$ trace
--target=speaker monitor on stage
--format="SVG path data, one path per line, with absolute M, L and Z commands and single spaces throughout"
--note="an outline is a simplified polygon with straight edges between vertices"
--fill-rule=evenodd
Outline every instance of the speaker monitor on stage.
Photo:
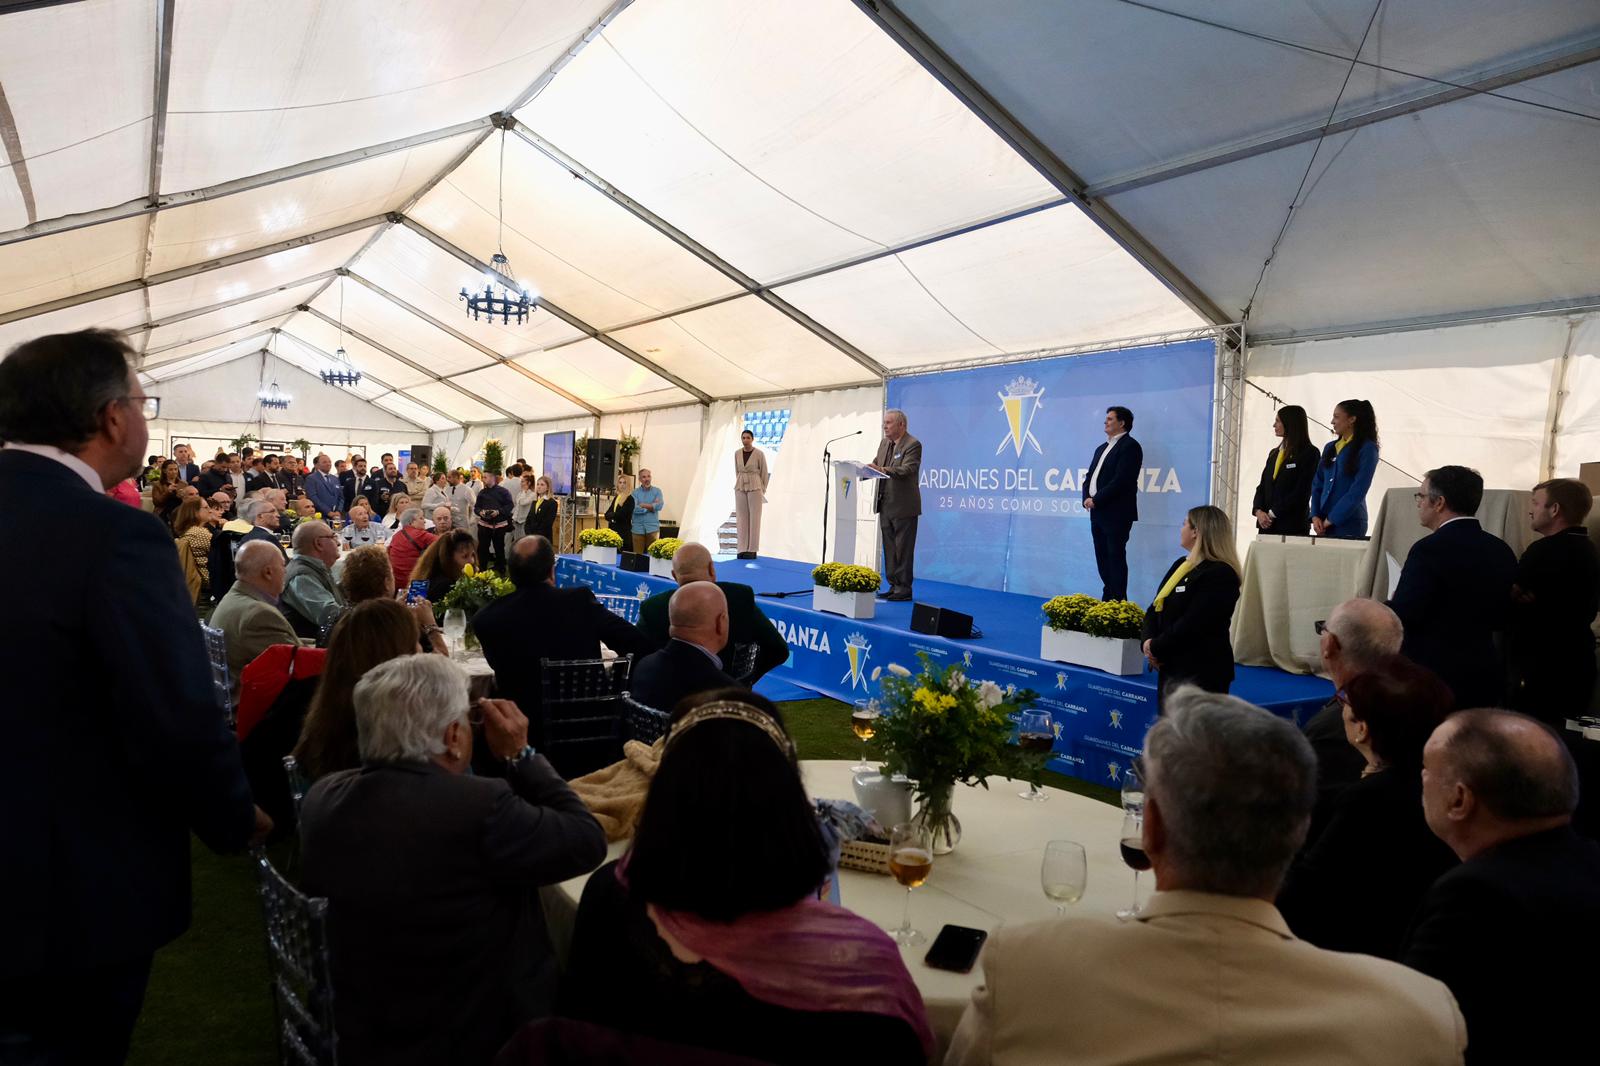
M 913 603 L 911 630 L 920 633 L 958 639 L 967 639 L 973 636 L 973 616 L 950 609 L 924 603 Z
M 620 551 L 618 565 L 624 571 L 644 573 L 649 571 L 649 556 L 645 553 L 638 553 L 626 551 Z
M 619 444 L 616 439 L 600 438 L 589 438 L 585 454 L 585 488 L 592 493 L 602 492 L 609 493 L 613 491 L 616 483 L 619 455 Z

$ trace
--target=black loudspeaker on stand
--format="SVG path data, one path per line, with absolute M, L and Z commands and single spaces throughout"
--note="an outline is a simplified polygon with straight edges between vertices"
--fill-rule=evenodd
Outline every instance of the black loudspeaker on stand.
M 957 639 L 971 638 L 974 634 L 973 617 L 955 610 L 922 603 L 913 603 L 911 630 L 919 633 Z
M 611 493 L 615 487 L 619 457 L 619 447 L 617 439 L 599 438 L 589 438 L 585 454 L 585 488 L 592 493 L 598 492 Z

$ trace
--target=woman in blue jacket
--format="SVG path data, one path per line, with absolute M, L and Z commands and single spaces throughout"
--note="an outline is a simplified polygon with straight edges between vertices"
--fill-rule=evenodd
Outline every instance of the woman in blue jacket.
M 1379 459 L 1379 439 L 1372 405 L 1365 400 L 1353 399 L 1337 403 L 1329 423 L 1338 438 L 1324 446 L 1311 497 L 1312 530 L 1315 535 L 1333 538 L 1359 538 L 1366 535 L 1368 521 L 1366 499 Z

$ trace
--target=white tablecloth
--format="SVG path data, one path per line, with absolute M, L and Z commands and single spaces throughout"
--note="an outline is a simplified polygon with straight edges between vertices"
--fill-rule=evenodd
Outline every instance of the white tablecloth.
M 1007 924 L 1054 918 L 1054 907 L 1041 890 L 1040 869 L 1046 842 L 1055 839 L 1074 839 L 1085 846 L 1088 863 L 1086 896 L 1068 912 L 1114 913 L 1131 899 L 1134 874 L 1121 861 L 1118 846 L 1122 817 L 1120 808 L 1055 789 L 1047 789 L 1050 799 L 1040 804 L 1018 798 L 1025 785 L 997 778 L 990 781 L 991 790 L 958 787 L 953 809 L 964 830 L 955 853 L 937 858 L 928 882 L 912 894 L 912 924 L 932 939 L 946 923 L 993 931 Z M 921 992 L 942 1053 L 982 975 L 981 959 L 970 974 L 955 974 L 925 966 L 926 944 L 900 950 Z M 906 892 L 888 876 L 840 870 L 841 904 L 886 929 L 899 926 Z M 586 875 L 544 890 L 545 911 L 558 955 L 565 959 L 578 900 L 588 879 Z M 808 761 L 802 766 L 809 793 L 820 798 L 853 798 L 851 761 Z M 1154 889 L 1149 874 L 1141 877 L 1141 900 Z M 609 858 L 619 858 L 626 845 L 612 844 Z
M 1251 543 L 1245 560 L 1240 599 L 1232 621 L 1231 638 L 1236 662 L 1247 665 L 1274 667 L 1295 673 L 1318 673 L 1321 669 L 1319 641 L 1314 622 L 1326 619 L 1336 605 L 1355 596 L 1368 548 L 1365 541 L 1277 536 L 1263 536 Z

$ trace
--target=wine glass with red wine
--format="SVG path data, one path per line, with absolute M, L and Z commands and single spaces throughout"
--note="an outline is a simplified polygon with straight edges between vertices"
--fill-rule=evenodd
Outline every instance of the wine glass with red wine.
M 1144 849 L 1142 834 L 1144 799 L 1144 784 L 1137 765 L 1130 765 L 1123 775 L 1121 797 L 1124 814 L 1119 843 L 1122 860 L 1134 871 L 1133 897 L 1129 907 L 1117 911 L 1117 918 L 1125 921 L 1137 917 L 1141 912 L 1138 900 L 1139 872 L 1150 869 L 1151 863 Z
M 1017 742 L 1020 749 L 1029 754 L 1046 753 L 1052 750 L 1055 738 L 1051 715 L 1045 711 L 1028 710 L 1021 713 Z M 1048 797 L 1036 782 L 1030 782 L 1029 790 L 1018 794 L 1023 799 L 1038 802 L 1046 801 Z

